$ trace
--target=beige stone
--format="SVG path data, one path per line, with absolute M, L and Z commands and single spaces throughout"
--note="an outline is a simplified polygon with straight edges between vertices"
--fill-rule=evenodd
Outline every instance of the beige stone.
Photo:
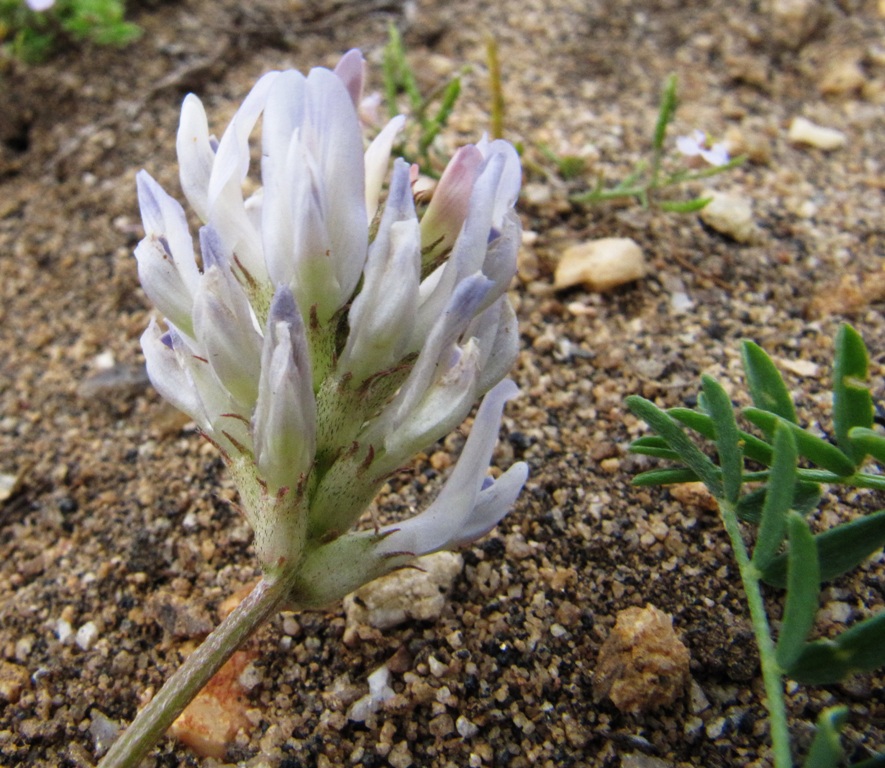
M 202 757 L 224 758 L 227 748 L 240 729 L 249 729 L 251 724 L 247 716 L 248 700 L 239 679 L 245 669 L 257 656 L 256 652 L 237 651 L 191 702 L 170 728 L 169 733 Z
M 865 84 L 867 78 L 859 63 L 855 58 L 838 60 L 829 65 L 819 83 L 819 91 L 825 95 L 844 95 L 854 93 L 861 90 Z
M 597 702 L 607 697 L 621 712 L 632 713 L 650 712 L 671 705 L 686 692 L 690 679 L 690 658 L 688 650 L 675 633 L 670 616 L 649 604 L 645 608 L 633 607 L 620 611 L 611 634 L 601 648 L 593 682 L 594 697 Z
M 433 621 L 440 617 L 446 602 L 446 594 L 463 568 L 463 558 L 458 554 L 450 552 L 439 552 L 415 560 L 413 568 L 401 569 L 367 584 L 345 599 L 344 604 L 348 632 L 355 632 L 360 625 L 367 624 L 377 629 L 386 629 L 408 621 Z
M 570 246 L 563 253 L 555 272 L 554 287 L 559 290 L 582 284 L 591 290 L 603 292 L 644 277 L 647 270 L 644 256 L 638 244 L 630 238 L 603 238 Z
M 18 702 L 23 689 L 27 687 L 29 683 L 29 677 L 28 670 L 21 666 L 8 662 L 0 660 L 0 700 L 13 704 Z
M 758 234 L 753 218 L 752 206 L 746 198 L 734 194 L 712 191 L 704 192 L 704 197 L 710 198 L 710 202 L 700 211 L 700 217 L 703 222 L 716 231 L 729 237 L 737 242 L 746 244 L 754 241 Z
M 847 142 L 847 135 L 839 130 L 818 125 L 803 117 L 797 117 L 792 120 L 788 133 L 788 140 L 795 144 L 811 146 L 826 151 L 831 151 L 844 146 Z

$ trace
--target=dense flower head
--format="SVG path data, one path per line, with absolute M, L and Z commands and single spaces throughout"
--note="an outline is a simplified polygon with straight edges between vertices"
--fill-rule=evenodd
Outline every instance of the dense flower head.
M 463 543 L 484 534 L 508 511 L 526 478 L 526 465 L 517 463 L 493 483 L 486 475 L 504 404 L 517 390 L 505 377 L 517 354 L 517 321 L 505 292 L 515 272 L 520 225 L 513 209 L 522 179 L 518 156 L 510 143 L 485 139 L 457 151 L 428 205 L 416 204 L 412 189 L 418 171 L 403 160 L 390 161 L 391 149 L 405 119 L 395 118 L 365 147 L 359 114 L 365 64 L 359 51 L 350 51 L 332 70 L 270 72 L 259 79 L 218 141 L 210 132 L 203 105 L 194 94 L 184 100 L 177 143 L 182 190 L 201 225 L 196 250 L 183 207 L 143 170 L 136 181 L 146 235 L 135 250 L 143 289 L 165 318 L 164 326 L 153 320 L 142 338 L 149 376 L 160 394 L 190 416 L 223 453 L 231 468 L 265 568 L 271 570 L 303 556 L 305 573 L 324 568 L 332 552 L 363 551 L 365 564 L 337 576 L 341 590 L 401 563 L 403 558 Z M 461 423 L 486 392 L 458 466 L 436 503 L 410 521 L 366 534 L 347 534 L 389 475 Z M 252 133 L 261 119 L 260 186 L 253 177 Z M 318 599 L 340 589 L 313 587 Z

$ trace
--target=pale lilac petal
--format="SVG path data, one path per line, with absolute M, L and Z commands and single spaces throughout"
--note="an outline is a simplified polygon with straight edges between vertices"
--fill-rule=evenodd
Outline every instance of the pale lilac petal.
M 164 333 L 153 318 L 141 337 L 141 344 L 145 358 L 148 376 L 152 384 L 159 394 L 176 408 L 189 416 L 205 431 L 209 431 L 211 426 L 193 382 L 186 369 L 182 368 L 175 351 L 163 341 Z
M 401 115 L 391 119 L 369 146 L 365 153 L 364 161 L 365 165 L 365 201 L 367 217 L 367 221 L 372 222 L 377 212 L 379 199 L 384 179 L 387 174 L 392 147 L 397 135 L 405 124 L 405 117 Z
M 340 79 L 328 70 L 313 69 L 307 79 L 308 101 L 303 140 L 315 157 L 323 190 L 321 216 L 326 228 L 330 245 L 330 256 L 340 289 L 339 304 L 331 310 L 336 310 L 350 299 L 362 273 L 368 242 L 368 224 L 365 207 L 365 171 L 362 133 L 355 107 Z
M 27 0 L 27 4 L 32 11 L 39 12 L 44 12 L 53 6 L 56 0 Z
M 354 300 L 349 313 L 350 332 L 339 365 L 340 370 L 353 374 L 355 384 L 363 381 L 375 373 L 392 368 L 405 356 L 411 335 L 410 324 L 414 319 L 418 297 L 420 258 L 420 230 L 416 219 L 392 223 L 383 244 L 373 243 L 364 273 L 364 282 L 361 290 Z
M 305 328 L 291 292 L 285 287 L 276 292 L 270 309 L 262 356 L 258 397 L 253 420 L 253 428 L 255 459 L 262 477 L 268 482 L 273 492 L 282 488 L 294 488 L 308 471 L 312 462 L 316 446 L 316 401 L 313 393 L 311 373 Z
M 490 532 L 511 509 L 528 478 L 528 465 L 524 462 L 516 462 L 506 472 L 481 491 L 473 511 L 457 535 L 448 541 L 444 548 L 457 548 L 476 540 Z
M 483 489 L 487 478 L 487 470 L 497 440 L 504 404 L 519 393 L 516 385 L 511 380 L 504 380 L 488 393 L 481 404 L 464 448 L 453 471 L 436 500 L 423 512 L 409 520 L 382 528 L 380 533 L 390 533 L 375 549 L 380 553 L 392 553 L 408 552 L 418 556 L 465 542 L 470 534 L 488 532 L 490 522 L 501 518 L 509 510 L 527 474 L 525 465 L 516 465 L 497 481 L 504 484 L 494 493 L 494 484 Z M 476 520 L 471 519 L 478 509 L 479 514 Z
M 248 426 L 249 410 L 241 407 L 234 399 L 218 378 L 208 360 L 206 351 L 198 342 L 182 335 L 174 325 L 169 324 L 168 339 L 177 359 L 179 367 L 185 371 L 191 387 L 198 397 L 205 417 L 205 423 L 198 422 L 203 430 L 219 444 L 229 456 L 237 455 L 242 448 L 249 450 L 252 444 Z
M 184 330 L 189 335 L 193 335 L 192 320 L 193 298 L 183 281 L 169 252 L 161 240 L 151 237 L 145 237 L 137 246 L 135 250 L 139 279 L 143 289 L 150 300 L 164 316 Z
M 711 148 L 706 150 L 702 150 L 700 153 L 704 160 L 711 165 L 719 167 L 728 163 L 730 158 L 725 144 L 721 142 L 713 144 Z
M 299 72 L 291 70 L 278 73 L 270 87 L 262 120 L 262 181 L 267 189 L 269 178 L 276 176 L 284 177 L 284 169 L 283 160 L 289 151 L 293 133 L 303 124 L 305 118 L 307 91 L 306 78 Z M 276 191 L 278 183 L 270 186 Z
M 213 225 L 241 265 L 255 281 L 262 281 L 267 279 L 261 240 L 246 209 L 243 193 L 243 183 L 248 173 L 250 162 L 249 137 L 266 104 L 267 97 L 279 72 L 270 72 L 261 77 L 241 105 L 222 137 L 219 143 L 210 178 L 208 190 L 209 222 Z
M 160 185 L 145 171 L 140 171 L 136 176 L 138 198 L 143 221 L 147 235 L 166 240 L 171 255 L 186 287 L 193 292 L 200 277 L 195 259 L 192 239 L 184 210 L 178 202 L 164 191 Z
M 483 154 L 475 145 L 467 145 L 459 149 L 447 165 L 422 218 L 422 248 L 429 249 L 427 259 L 432 259 L 436 254 L 452 248 L 468 215 L 470 208 L 472 192 L 483 163 Z
M 473 333 L 481 351 L 477 389 L 480 396 L 484 394 L 511 370 L 517 359 L 519 348 L 518 322 L 511 304 L 506 296 L 502 296 L 498 301 L 478 316 L 474 322 L 477 329 L 469 328 L 468 333 Z
M 219 380 L 243 409 L 250 413 L 257 398 L 262 338 L 253 325 L 249 303 L 242 289 L 229 273 L 224 273 L 219 266 L 212 266 L 205 271 L 194 302 L 194 330 L 205 350 L 208 361 Z
M 481 306 L 494 284 L 478 273 L 459 283 L 445 309 L 440 315 L 427 337 L 409 377 L 383 415 L 375 421 L 387 433 L 395 432 L 409 414 L 425 396 L 431 385 L 450 367 L 446 363 L 446 358 L 451 355 L 456 342 Z
M 201 101 L 195 94 L 188 94 L 183 103 L 176 143 L 180 182 L 185 196 L 188 202 L 203 222 L 209 222 L 209 182 L 215 157 L 215 152 L 211 144 L 207 117 Z
M 360 382 L 373 373 L 384 370 L 396 364 L 406 354 L 417 304 L 420 275 L 420 232 L 410 185 L 409 165 L 401 159 L 395 163 L 387 200 L 375 239 L 370 247 L 364 271 L 362 289 L 354 299 L 348 316 L 350 331 L 340 363 L 341 370 L 351 372 Z
M 316 157 L 302 140 L 302 131 L 294 135 L 287 165 L 291 196 L 287 215 L 275 225 L 287 229 L 292 241 L 291 255 L 288 259 L 274 258 L 269 262 L 274 282 L 290 286 L 303 312 L 310 313 L 315 309 L 320 322 L 326 322 L 346 299 L 336 266 L 331 235 L 325 215 L 333 203 L 329 198 L 332 190 L 323 183 L 322 172 Z
M 304 120 L 306 91 L 306 78 L 296 71 L 280 73 L 269 95 L 262 128 L 262 180 L 264 185 L 261 212 L 261 227 L 264 255 L 270 280 L 275 285 L 289 285 L 293 284 L 296 268 L 295 232 L 298 228 L 293 217 L 311 213 L 295 207 L 293 200 L 295 184 L 303 184 L 308 180 L 303 177 L 294 157 L 300 149 L 297 145 L 300 127 Z
M 213 266 L 217 266 L 225 270 L 230 269 L 230 258 L 232 254 L 226 250 L 224 241 L 223 241 L 215 228 L 210 225 L 201 226 L 199 233 L 200 253 L 202 258 L 204 271 Z
M 476 343 L 470 339 L 463 347 L 454 347 L 444 364 L 445 374 L 437 378 L 411 410 L 402 413 L 396 429 L 387 432 L 382 443 L 383 450 L 373 465 L 373 470 L 382 473 L 394 471 L 418 452 L 423 451 L 457 427 L 468 415 L 479 395 L 477 387 L 480 351 Z
M 343 55 L 334 69 L 334 73 L 342 80 L 355 107 L 359 106 L 362 99 L 363 87 L 365 76 L 366 63 L 359 49 L 352 49 Z
M 495 194 L 505 168 L 506 158 L 496 153 L 483 168 L 473 187 L 469 202 L 469 210 L 448 261 L 422 282 L 419 293 L 419 306 L 413 331 L 411 349 L 418 349 L 449 301 L 458 284 L 469 276 L 481 271 L 487 258 L 489 242 L 493 227 L 493 216 L 496 207 Z M 484 309 L 503 291 L 499 286 L 494 294 L 486 294 L 486 303 L 479 307 L 477 311 Z M 426 247 L 424 236 L 422 221 L 422 244 Z
M 192 334 L 192 311 L 193 295 L 200 278 L 194 255 L 193 244 L 183 209 L 145 171 L 140 171 L 137 176 L 138 198 L 146 234 L 135 249 L 139 275 L 145 293 L 163 314 L 187 333 Z
M 682 154 L 688 157 L 693 157 L 699 155 L 706 142 L 706 136 L 701 130 L 694 130 L 691 134 L 677 137 L 676 142 L 677 150 Z
M 485 159 L 484 167 L 488 166 L 492 157 L 503 157 L 503 166 L 498 177 L 497 187 L 493 195 L 494 203 L 492 217 L 493 227 L 500 229 L 503 218 L 515 206 L 521 188 L 522 178 L 522 171 L 519 156 L 513 145 L 506 141 L 499 139 L 490 142 L 486 136 L 477 144 L 477 148 L 482 152 Z
M 248 173 L 250 163 L 249 138 L 251 133 L 266 105 L 267 99 L 273 85 L 280 73 L 273 71 L 265 74 L 258 80 L 237 111 L 222 137 L 217 149 L 215 166 L 211 175 L 209 189 L 210 202 L 219 196 L 233 177 L 239 184 L 244 181 Z

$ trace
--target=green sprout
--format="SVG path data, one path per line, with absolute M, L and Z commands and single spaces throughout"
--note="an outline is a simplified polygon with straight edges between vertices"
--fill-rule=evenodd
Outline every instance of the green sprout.
M 426 97 L 421 93 L 414 70 L 408 62 L 401 36 L 395 26 L 389 25 L 389 38 L 383 53 L 383 77 L 385 101 L 391 118 L 400 114 L 400 96 L 404 94 L 411 119 L 408 124 L 415 127 L 406 133 L 395 149 L 396 153 L 410 161 L 417 163 L 422 173 L 437 179 L 442 161 L 434 156 L 432 150 L 434 141 L 446 125 L 453 111 L 461 90 L 460 74 L 434 88 Z
M 758 345 L 745 340 L 742 350 L 743 367 L 753 406 L 742 409 L 743 417 L 760 431 L 762 437 L 739 428 L 733 406 L 723 387 L 714 378 L 704 375 L 697 408 L 662 409 L 638 395 L 627 398 L 627 406 L 658 433 L 632 442 L 631 452 L 676 461 L 678 466 L 641 473 L 632 482 L 642 486 L 702 481 L 715 499 L 737 561 L 759 652 L 769 715 L 775 768 L 793 766 L 784 692 L 784 677 L 809 685 L 834 684 L 855 673 L 872 671 L 885 665 L 885 611 L 858 622 L 836 637 L 808 640 L 818 608 L 820 585 L 854 568 L 885 545 L 885 509 L 813 534 L 806 517 L 819 503 L 823 484 L 885 490 L 885 475 L 863 470 L 868 456 L 885 465 L 885 437 L 873 430 L 873 404 L 868 385 L 868 354 L 861 336 L 845 323 L 836 336 L 833 382 L 833 418 L 835 444 L 798 425 L 794 404 L 783 379 L 769 356 Z M 838 735 L 848 710 L 836 706 L 821 713 L 814 741 L 804 763 L 805 768 L 834 768 L 844 758 Z M 783 617 L 775 642 L 763 600 L 761 582 L 785 590 Z M 750 553 L 743 537 L 742 522 L 756 527 L 755 545 Z M 713 443 L 719 462 L 712 460 L 698 445 L 698 436 Z M 860 765 L 881 765 L 885 757 L 880 755 Z
M 124 46 L 138 38 L 141 33 L 140 27 L 124 20 L 125 9 L 123 0 L 58 0 L 45 11 L 32 11 L 23 0 L 0 0 L 0 43 L 8 55 L 25 62 L 36 63 L 44 60 L 64 41 L 88 42 L 105 46 Z
M 674 117 L 677 104 L 677 77 L 671 74 L 666 81 L 662 95 L 652 139 L 651 158 L 640 161 L 633 172 L 615 186 L 607 186 L 601 174 L 592 189 L 571 197 L 574 202 L 593 205 L 616 200 L 636 200 L 645 208 L 655 205 L 662 210 L 671 212 L 688 213 L 699 211 L 711 201 L 710 197 L 697 197 L 687 200 L 671 200 L 658 198 L 661 191 L 678 185 L 719 175 L 741 165 L 745 160 L 744 156 L 728 159 L 723 147 L 713 147 L 719 151 L 714 152 L 699 146 L 691 153 L 703 156 L 711 165 L 702 169 L 683 168 L 670 172 L 665 169 L 665 142 L 667 129 Z M 568 157 L 555 161 L 562 177 L 568 179 L 574 165 Z M 552 153 L 548 150 L 544 153 L 549 157 Z

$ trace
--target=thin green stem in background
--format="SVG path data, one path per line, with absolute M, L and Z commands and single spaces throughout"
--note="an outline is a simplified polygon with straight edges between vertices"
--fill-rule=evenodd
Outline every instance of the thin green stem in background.
M 491 139 L 502 139 L 504 134 L 503 128 L 504 122 L 505 101 L 503 94 L 500 64 L 498 54 L 497 40 L 490 33 L 486 40 L 486 47 L 487 63 L 489 71 L 489 85 L 491 97 L 490 122 Z

